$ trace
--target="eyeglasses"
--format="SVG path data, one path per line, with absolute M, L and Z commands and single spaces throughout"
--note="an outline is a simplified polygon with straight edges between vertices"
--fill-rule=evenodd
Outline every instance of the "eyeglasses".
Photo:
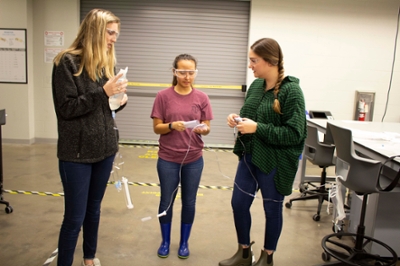
M 259 59 L 257 58 L 249 58 L 249 64 L 252 65 L 256 65 L 259 61 Z
M 193 78 L 197 76 L 198 71 L 197 69 L 195 70 L 186 70 L 178 69 L 174 69 L 174 72 L 176 76 L 180 78 L 184 78 L 188 76 L 191 78 Z
M 116 31 L 108 28 L 106 30 L 109 35 L 111 36 L 115 36 L 115 37 L 117 40 L 119 36 L 119 32 Z

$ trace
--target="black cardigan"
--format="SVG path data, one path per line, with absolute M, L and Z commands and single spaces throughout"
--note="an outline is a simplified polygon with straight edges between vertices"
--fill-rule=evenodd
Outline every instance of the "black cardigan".
M 58 124 L 58 140 L 57 155 L 60 160 L 83 163 L 92 163 L 100 161 L 114 154 L 118 151 L 118 134 L 116 126 L 109 107 L 108 97 L 104 91 L 103 86 L 107 82 L 107 78 L 103 77 L 96 81 L 92 81 L 84 69 L 80 76 L 73 76 L 78 72 L 80 61 L 80 57 L 75 55 L 67 54 L 61 60 L 59 64 L 53 66 L 52 81 L 52 88 L 54 105 Z M 121 106 L 117 111 L 121 110 L 125 106 Z

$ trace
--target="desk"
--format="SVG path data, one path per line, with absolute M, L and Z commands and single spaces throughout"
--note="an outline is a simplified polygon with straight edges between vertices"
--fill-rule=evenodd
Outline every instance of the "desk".
M 318 119 L 308 119 L 307 124 L 315 126 L 323 133 L 326 133 L 326 126 L 328 122 L 332 124 L 352 130 L 355 150 L 367 157 L 384 162 L 389 156 L 400 155 L 400 123 L 378 122 L 352 121 L 351 120 L 347 121 Z M 400 167 L 400 160 L 396 160 L 398 163 L 392 163 L 390 166 L 398 170 Z M 392 138 L 392 141 L 385 139 L 386 138 Z
M 389 156 L 400 155 L 400 123 L 345 121 L 333 120 L 309 119 L 306 123 L 317 127 L 319 131 L 326 133 L 327 140 L 329 143 L 329 132 L 326 132 L 327 123 L 350 129 L 353 135 L 354 149 L 361 155 L 384 163 Z M 387 244 L 395 250 L 397 254 L 400 254 L 400 188 L 396 188 L 391 192 L 370 194 L 368 202 L 365 223 L 365 234 L 375 238 Z M 362 198 L 353 194 L 351 201 L 349 220 L 350 220 L 348 231 L 352 233 L 356 233 L 360 212 Z M 377 246 L 373 244 L 366 248 L 372 253 L 376 253 L 382 256 L 387 256 L 391 255 Z M 385 165 L 394 173 L 400 170 L 400 160 L 397 159 Z

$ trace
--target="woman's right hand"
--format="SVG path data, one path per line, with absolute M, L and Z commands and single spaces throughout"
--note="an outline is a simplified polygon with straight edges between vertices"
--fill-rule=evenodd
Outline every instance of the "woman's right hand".
M 123 76 L 123 73 L 120 73 L 120 74 L 109 79 L 105 85 L 103 87 L 104 90 L 108 97 L 109 97 L 116 94 L 122 93 L 126 93 L 127 89 L 126 88 L 128 84 L 128 82 L 126 79 L 122 81 L 119 82 L 118 80 Z
M 237 122 L 235 120 L 236 117 L 240 117 L 240 116 L 234 113 L 232 113 L 228 115 L 227 120 L 227 125 L 232 128 L 234 128 L 237 124 Z
M 186 128 L 184 124 L 184 121 L 176 121 L 172 122 L 173 126 L 172 126 L 174 130 L 179 131 L 185 131 Z

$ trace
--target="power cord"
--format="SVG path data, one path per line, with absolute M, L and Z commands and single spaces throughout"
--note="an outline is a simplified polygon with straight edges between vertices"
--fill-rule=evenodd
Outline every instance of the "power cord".
M 387 109 L 388 107 L 389 97 L 391 89 L 392 82 L 394 69 L 396 56 L 397 44 L 398 34 L 399 30 L 400 12 L 400 6 L 399 6 L 397 18 L 397 24 L 395 38 L 394 48 L 394 52 L 392 64 L 390 80 L 388 89 L 384 113 L 382 118 L 381 122 L 383 122 L 386 115 Z
M 188 154 L 190 150 L 193 132 L 194 132 L 193 130 L 198 127 L 200 127 L 204 124 L 198 124 L 191 130 L 190 135 L 188 146 L 186 153 L 181 163 L 179 171 L 179 181 L 177 186 L 172 193 L 168 207 L 162 212 L 157 215 L 158 218 L 162 216 L 165 216 L 171 207 L 173 200 L 173 198 L 178 189 L 180 185 L 181 175 L 182 168 Z M 141 219 L 143 222 L 151 219 L 150 215 L 149 217 L 145 217 Z M 201 135 L 197 134 L 197 135 L 203 142 Z
M 245 156 L 243 156 L 243 160 L 246 165 L 247 166 L 250 173 L 256 184 L 256 188 L 254 193 L 251 193 L 244 190 L 234 181 L 234 185 L 243 193 L 255 198 L 258 198 L 257 195 L 256 195 L 259 189 L 259 184 L 256 178 L 252 172 L 246 160 Z M 241 136 L 243 135 L 237 134 L 237 130 L 235 125 L 234 129 L 234 133 L 235 141 L 237 141 L 239 140 L 243 147 L 244 154 L 246 154 L 246 149 L 244 144 L 241 139 Z M 282 202 L 284 201 L 282 200 L 278 200 L 266 198 L 262 198 L 264 202 L 265 201 Z

